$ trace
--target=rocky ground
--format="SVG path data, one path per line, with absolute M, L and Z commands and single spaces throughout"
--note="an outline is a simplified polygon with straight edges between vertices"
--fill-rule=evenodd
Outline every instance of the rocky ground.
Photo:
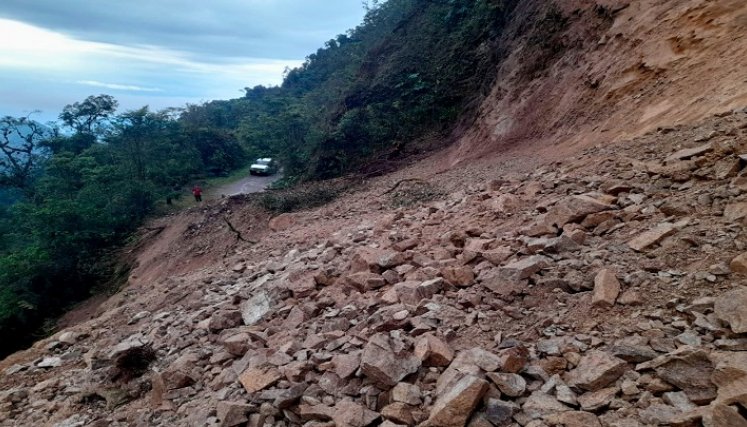
M 524 426 L 528 427 L 747 426 L 747 157 L 747 111 L 735 111 L 690 127 L 663 128 L 626 143 L 589 148 L 573 159 L 549 163 L 483 163 L 395 184 L 403 178 L 423 177 L 415 168 L 372 182 L 326 207 L 272 219 L 268 230 L 226 252 L 224 263 L 167 276 L 149 286 L 125 289 L 114 306 L 95 319 L 67 329 L 6 360 L 0 382 L 0 425 L 73 426 L 408 426 L 456 427 Z M 208 219 L 230 202 L 222 202 L 203 213 Z M 192 227 L 187 239 L 200 239 L 199 227 Z M 234 218 L 242 216 L 241 207 L 232 206 Z

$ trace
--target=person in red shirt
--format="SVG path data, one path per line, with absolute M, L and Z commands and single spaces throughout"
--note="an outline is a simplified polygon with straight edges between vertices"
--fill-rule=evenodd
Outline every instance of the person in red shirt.
M 202 200 L 202 192 L 201 188 L 197 185 L 196 184 L 192 190 L 192 193 L 194 196 L 196 202 L 201 202 Z

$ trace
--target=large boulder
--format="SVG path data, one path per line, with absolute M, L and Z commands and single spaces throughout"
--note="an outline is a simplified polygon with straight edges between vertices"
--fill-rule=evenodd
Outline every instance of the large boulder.
M 430 416 L 424 425 L 432 427 L 464 427 L 472 413 L 489 387 L 487 381 L 472 375 L 466 375 L 453 386 L 439 397 L 431 410 Z
M 402 346 L 398 343 L 394 343 L 392 338 L 388 334 L 382 333 L 378 333 L 371 338 L 365 347 L 361 359 L 361 369 L 364 375 L 370 378 L 379 385 L 387 387 L 393 387 L 405 377 L 417 371 L 421 365 L 421 360 L 411 353 L 406 350 L 400 350 Z
M 425 366 L 439 366 L 441 367 L 448 366 L 454 358 L 454 353 L 447 343 L 436 337 L 431 334 L 424 334 L 417 342 L 415 348 L 415 356 L 419 358 Z
M 597 391 L 607 386 L 618 379 L 627 369 L 627 363 L 623 360 L 603 351 L 593 350 L 584 355 L 575 369 L 567 374 L 567 381 L 568 385 L 590 391 Z
M 549 209 L 545 217 L 545 222 L 549 225 L 559 227 L 563 227 L 565 224 L 582 221 L 587 215 L 608 210 L 612 210 L 618 207 L 611 204 L 606 201 L 589 194 L 584 195 L 576 195 L 565 198 Z
M 592 300 L 592 304 L 597 307 L 613 307 L 620 293 L 621 288 L 620 284 L 612 270 L 604 269 L 599 271 L 594 280 L 594 290 Z
M 747 287 L 739 287 L 718 297 L 714 305 L 714 309 L 717 317 L 722 321 L 730 326 L 733 332 L 738 333 L 747 333 Z
M 676 233 L 678 228 L 674 224 L 668 223 L 663 223 L 650 230 L 643 232 L 628 242 L 628 246 L 635 251 L 641 252 L 656 244 L 665 238 Z
M 245 325 L 249 326 L 258 323 L 270 311 L 271 305 L 271 301 L 269 295 L 265 292 L 259 292 L 249 299 L 243 302 L 240 307 L 241 317 Z

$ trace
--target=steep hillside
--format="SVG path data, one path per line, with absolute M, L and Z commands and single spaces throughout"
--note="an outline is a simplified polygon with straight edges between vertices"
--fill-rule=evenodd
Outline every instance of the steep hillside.
M 744 92 L 745 5 L 730 1 L 531 1 L 518 3 L 501 37 L 496 84 L 477 111 L 463 116 L 455 145 L 400 170 L 351 185 L 339 198 L 320 207 L 275 216 L 262 209 L 262 196 L 238 196 L 153 221 L 141 230 L 128 255 L 137 261 L 126 288 L 115 296 L 70 314 L 63 330 L 0 363 L 0 426 L 318 426 L 545 427 L 742 426 L 747 424 L 747 108 Z
M 747 102 L 747 87 L 743 70 L 747 67 L 747 3 L 737 0 L 700 1 L 624 0 L 573 0 L 561 2 L 527 1 L 520 5 L 502 44 L 507 54 L 499 66 L 497 83 L 481 107 L 479 115 L 470 129 L 448 155 L 451 164 L 521 144 L 536 143 L 538 149 L 565 153 L 599 143 L 607 144 L 637 136 L 662 126 L 692 123 L 713 114 L 744 106 Z

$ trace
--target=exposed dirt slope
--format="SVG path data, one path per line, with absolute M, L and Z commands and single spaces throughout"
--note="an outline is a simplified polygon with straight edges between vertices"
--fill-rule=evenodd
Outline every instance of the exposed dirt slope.
M 713 114 L 744 106 L 747 101 L 747 3 L 740 0 L 636 0 L 570 0 L 561 2 L 523 1 L 505 41 L 505 57 L 498 71 L 497 83 L 483 104 L 475 124 L 449 153 L 446 162 L 450 164 L 496 152 L 512 146 L 533 144 L 537 149 L 561 155 L 599 143 L 610 144 L 646 133 L 660 126 L 693 123 Z

